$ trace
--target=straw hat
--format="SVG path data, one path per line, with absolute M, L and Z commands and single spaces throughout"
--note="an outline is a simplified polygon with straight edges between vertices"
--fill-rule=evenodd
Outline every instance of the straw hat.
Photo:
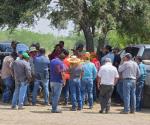
M 30 52 L 36 52 L 37 51 L 36 47 L 30 47 L 29 53 Z
M 78 56 L 70 56 L 72 57 L 68 58 L 68 62 L 73 63 L 80 63 L 82 61 L 78 58 L 76 57 Z

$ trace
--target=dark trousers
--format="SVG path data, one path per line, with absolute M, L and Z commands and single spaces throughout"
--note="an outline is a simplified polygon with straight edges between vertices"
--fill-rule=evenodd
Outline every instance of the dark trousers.
M 100 90 L 99 97 L 101 106 L 101 110 L 104 111 L 104 110 L 109 111 L 110 110 L 111 102 L 111 98 L 114 88 L 114 86 L 112 85 L 100 85 Z

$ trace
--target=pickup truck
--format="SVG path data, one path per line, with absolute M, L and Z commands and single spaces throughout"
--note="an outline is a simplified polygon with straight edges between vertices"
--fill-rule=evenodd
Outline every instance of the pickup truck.
M 4 57 L 10 55 L 11 53 L 12 52 L 8 50 L 11 50 L 11 41 L 2 41 L 4 42 L 0 42 L 0 69 L 1 69 Z M 16 49 L 17 53 L 19 51 L 25 51 L 29 50 L 29 47 L 27 45 L 20 42 L 18 42 Z
M 0 70 L 1 70 L 4 57 L 9 55 L 12 53 L 8 50 L 11 50 L 11 41 L 0 41 Z M 17 53 L 19 51 L 25 51 L 29 50 L 29 47 L 27 45 L 20 42 L 18 42 L 16 49 Z M 1 86 L 2 80 L 1 82 L 1 77 L 0 78 L 0 94 L 2 90 L 2 84 Z M 0 77 L 1 75 L 1 74 L 0 72 Z
M 144 64 L 145 64 L 146 68 L 147 74 L 145 82 L 144 90 L 143 95 L 143 107 L 148 108 L 146 107 L 150 108 L 150 44 L 141 44 L 137 45 L 131 45 L 123 49 L 120 54 L 121 58 L 125 53 L 131 53 L 133 57 L 140 56 L 141 56 Z

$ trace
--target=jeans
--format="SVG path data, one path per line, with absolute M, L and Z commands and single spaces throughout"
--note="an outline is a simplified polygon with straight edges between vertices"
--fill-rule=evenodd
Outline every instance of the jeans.
M 123 80 L 119 80 L 116 86 L 117 86 L 117 92 L 119 95 L 122 101 L 123 99 Z
M 97 91 L 96 82 L 96 78 L 93 82 L 93 100 L 96 101 L 97 97 Z
M 137 82 L 136 89 L 136 111 L 141 111 L 142 105 L 142 97 L 144 85 L 145 77 L 140 77 Z
M 69 83 L 70 85 L 69 80 L 66 80 L 66 83 L 62 90 L 62 93 L 65 99 L 65 103 L 67 104 L 69 99 Z
M 85 78 L 87 79 L 83 79 L 81 82 L 81 94 L 83 103 L 84 105 L 85 96 L 87 90 L 88 98 L 89 107 L 91 107 L 93 106 L 93 79 L 89 78 Z
M 130 111 L 134 112 L 136 108 L 136 94 L 135 96 L 136 88 L 136 80 L 128 79 L 124 79 L 123 82 L 123 91 L 124 105 L 124 112 L 129 112 Z
M 31 102 L 31 98 L 30 94 L 32 93 L 33 89 L 33 84 L 28 84 L 27 87 L 26 95 L 25 98 L 24 105 L 26 105 Z
M 81 109 L 82 108 L 82 104 L 81 91 L 81 80 L 78 78 L 74 78 L 76 79 L 71 79 L 70 82 L 71 98 L 72 105 L 72 109 L 76 109 L 77 106 L 76 105 L 78 101 L 78 108 Z
M 63 84 L 58 82 L 52 82 L 50 83 L 51 87 L 51 93 L 52 107 L 52 111 L 54 111 L 54 112 L 58 110 L 57 108 L 61 93 Z
M 4 79 L 3 80 L 3 88 L 2 101 L 5 103 L 9 103 L 7 102 L 11 101 L 13 95 L 14 87 L 14 81 L 12 77 L 10 76 Z
M 112 85 L 100 85 L 100 91 L 99 96 L 101 107 L 101 111 L 105 111 L 103 110 L 109 111 L 110 110 L 111 102 L 111 98 L 114 88 L 114 86 Z
M 40 86 L 41 84 L 44 90 L 44 103 L 47 104 L 49 103 L 49 80 L 48 79 L 40 80 L 35 79 L 34 86 L 32 94 L 32 104 L 35 105 L 36 104 L 36 100 L 37 94 Z
M 15 90 L 13 96 L 12 103 L 12 107 L 16 107 L 18 105 L 20 107 L 22 107 L 23 106 L 26 93 L 27 87 L 27 83 L 25 82 L 20 82 L 22 83 L 18 83 L 15 88 Z

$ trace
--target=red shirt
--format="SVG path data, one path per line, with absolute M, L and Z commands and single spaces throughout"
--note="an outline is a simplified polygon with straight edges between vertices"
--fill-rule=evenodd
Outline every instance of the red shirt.
M 95 64 L 97 71 L 99 71 L 100 67 L 100 63 L 97 58 L 94 58 L 90 61 Z

